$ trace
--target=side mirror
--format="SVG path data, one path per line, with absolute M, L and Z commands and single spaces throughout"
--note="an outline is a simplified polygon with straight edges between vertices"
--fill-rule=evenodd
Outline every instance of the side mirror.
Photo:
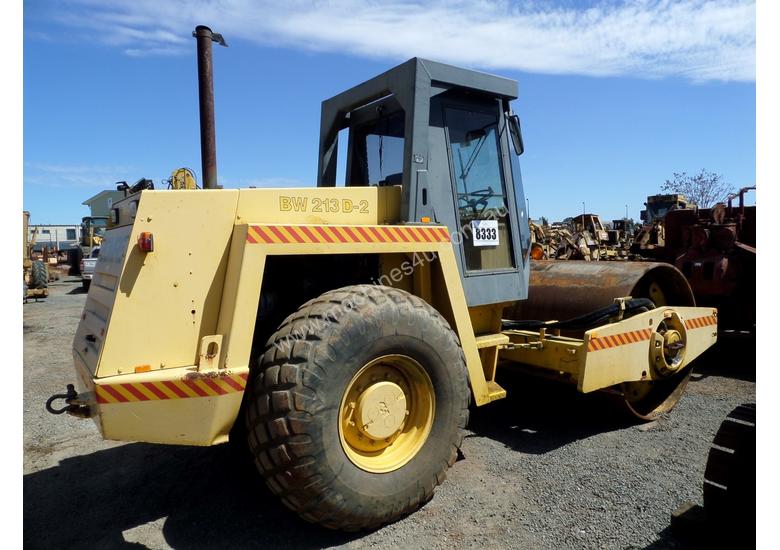
M 518 156 L 523 154 L 524 148 L 521 131 L 519 117 L 515 114 L 508 116 L 508 123 L 515 151 Z

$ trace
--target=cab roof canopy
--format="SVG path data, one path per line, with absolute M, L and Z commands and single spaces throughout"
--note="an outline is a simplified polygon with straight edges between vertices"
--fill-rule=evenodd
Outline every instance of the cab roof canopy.
M 336 186 L 338 138 L 339 131 L 350 126 L 350 113 L 389 96 L 393 97 L 405 114 L 405 130 L 402 210 L 406 210 L 409 200 L 410 180 L 413 170 L 427 170 L 428 131 L 430 110 L 430 100 L 433 96 L 455 89 L 476 93 L 490 98 L 503 100 L 507 110 L 509 101 L 517 98 L 518 92 L 517 82 L 506 78 L 419 58 L 413 58 L 379 75 L 322 102 L 319 158 L 317 186 Z

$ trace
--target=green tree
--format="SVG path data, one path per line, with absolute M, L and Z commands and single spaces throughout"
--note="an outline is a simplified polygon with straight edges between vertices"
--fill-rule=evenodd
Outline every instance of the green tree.
M 724 202 L 734 188 L 729 184 L 723 181 L 722 176 L 702 169 L 700 173 L 690 176 L 686 172 L 674 173 L 672 181 L 667 179 L 661 187 L 662 192 L 682 194 L 701 208 L 709 208 L 720 202 Z

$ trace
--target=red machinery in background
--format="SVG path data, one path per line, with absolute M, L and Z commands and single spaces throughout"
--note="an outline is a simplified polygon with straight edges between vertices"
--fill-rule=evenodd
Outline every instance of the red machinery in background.
M 690 209 L 674 210 L 667 213 L 664 220 L 665 242 L 662 253 L 663 261 L 674 264 L 685 276 L 691 286 L 698 305 L 718 307 L 719 313 L 719 327 L 724 336 L 751 335 L 755 332 L 756 314 L 756 206 L 745 206 L 745 192 L 755 190 L 754 186 L 742 188 L 739 192 L 729 196 L 726 203 L 720 203 L 709 209 Z M 735 198 L 740 199 L 737 207 L 732 204 Z

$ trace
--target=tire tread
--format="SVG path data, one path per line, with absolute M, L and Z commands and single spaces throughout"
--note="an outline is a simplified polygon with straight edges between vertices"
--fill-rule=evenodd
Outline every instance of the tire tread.
M 375 528 L 394 521 L 416 510 L 431 499 L 436 487 L 446 479 L 446 471 L 454 463 L 463 440 L 465 427 L 468 421 L 470 394 L 464 356 L 458 337 L 441 314 L 421 299 L 398 289 L 375 285 L 355 285 L 330 291 L 305 303 L 295 312 L 288 316 L 267 342 L 252 376 L 252 393 L 246 416 L 249 446 L 257 466 L 272 492 L 279 496 L 284 504 L 308 521 L 331 528 L 352 531 Z M 423 317 L 449 338 L 448 344 L 459 351 L 462 368 L 452 368 L 458 387 L 466 388 L 456 406 L 459 414 L 457 435 L 450 445 L 448 456 L 430 479 L 420 480 L 419 491 L 404 502 L 398 502 L 378 518 L 351 508 L 332 488 L 332 481 L 325 480 L 314 466 L 317 458 L 312 434 L 308 433 L 313 416 L 318 413 L 315 386 L 327 383 L 327 372 L 312 357 L 314 351 L 334 353 L 328 340 L 330 327 L 340 323 L 332 314 L 334 308 L 341 308 L 357 296 L 361 298 L 362 307 L 377 307 L 388 301 Z M 311 319 L 323 321 L 311 326 Z

